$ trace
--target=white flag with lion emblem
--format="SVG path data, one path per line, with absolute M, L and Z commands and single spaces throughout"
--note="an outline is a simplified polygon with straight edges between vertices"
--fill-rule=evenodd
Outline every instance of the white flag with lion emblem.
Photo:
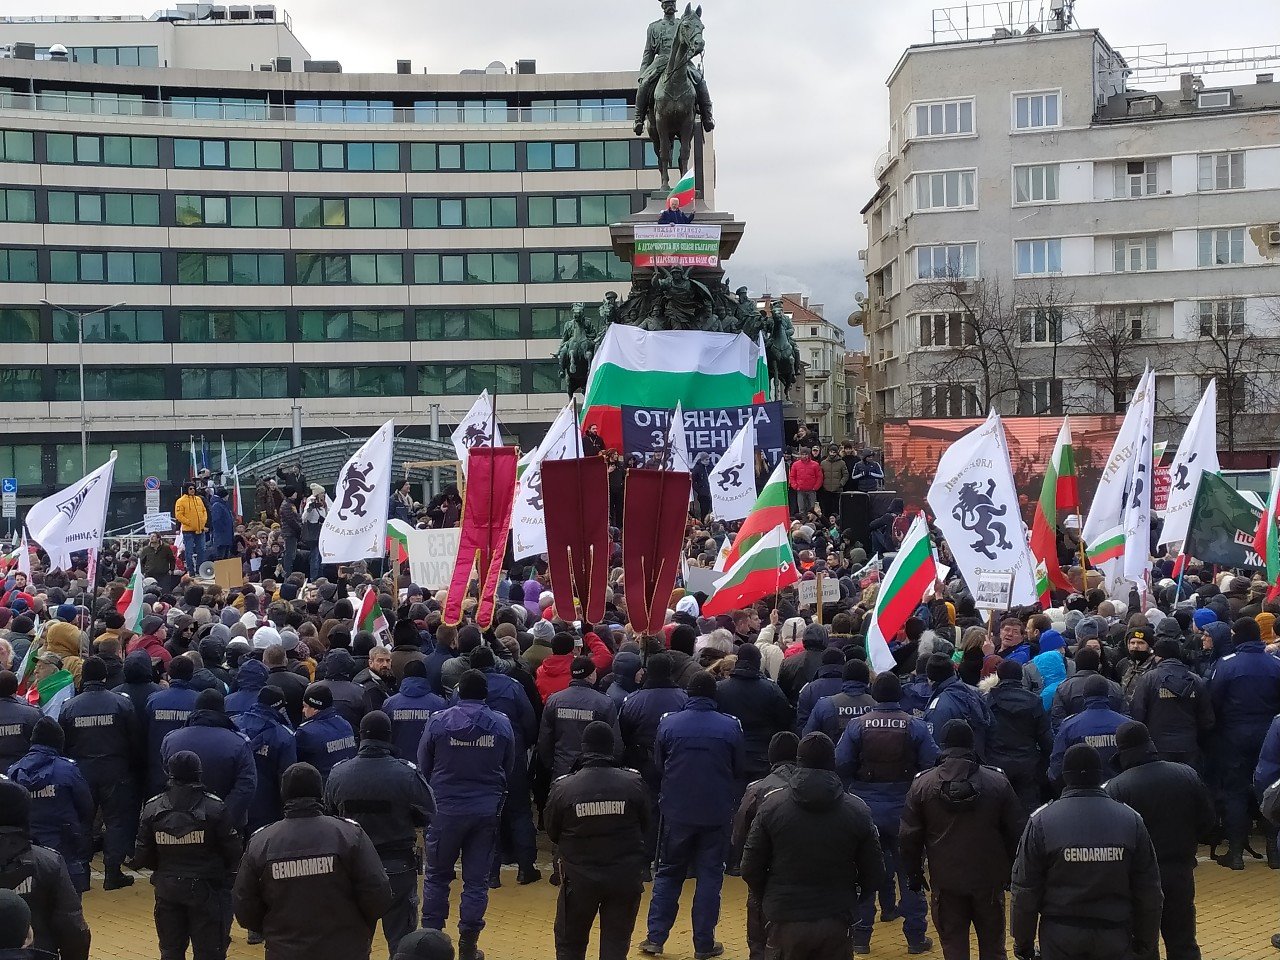
M 331 564 L 383 557 L 385 552 L 394 440 L 394 420 L 389 420 L 347 461 L 338 474 L 332 503 L 320 533 L 319 546 L 323 563 Z
M 977 593 L 982 577 L 1012 577 L 1011 606 L 1030 606 L 1038 603 L 1035 585 L 1035 569 L 1023 526 L 1002 419 L 993 411 L 984 423 L 952 443 L 941 458 L 926 499 L 935 515 L 935 525 L 942 531 L 970 591 Z
M 756 500 L 755 477 L 755 439 L 754 420 L 748 419 L 709 474 L 709 481 L 713 511 L 719 520 L 730 521 L 742 520 L 747 517 Z
M 451 435 L 451 440 L 455 448 L 464 478 L 466 474 L 468 459 L 467 452 L 474 447 L 500 447 L 504 445 L 496 420 L 491 399 L 486 388 L 481 393 L 465 416 Z
M 93 549 L 101 550 L 109 497 L 112 487 L 116 452 L 112 451 L 108 462 L 70 486 L 35 504 L 28 511 L 25 522 L 32 539 L 49 554 L 51 569 L 71 569 L 71 553 Z

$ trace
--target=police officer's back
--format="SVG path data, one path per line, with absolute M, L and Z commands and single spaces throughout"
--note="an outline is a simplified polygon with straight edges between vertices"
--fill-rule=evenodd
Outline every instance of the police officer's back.
M 298 760 L 294 733 L 288 721 L 287 702 L 280 688 L 263 686 L 258 692 L 255 704 L 235 718 L 236 727 L 248 738 L 248 746 L 253 756 L 257 775 L 253 799 L 249 806 L 246 833 L 250 835 L 264 825 L 275 822 L 281 818 L 280 781 L 284 772 Z
M 261 829 L 250 840 L 237 873 L 233 894 L 235 917 L 245 929 L 262 931 L 271 960 L 313 960 L 318 957 L 335 957 L 369 960 L 375 924 L 391 905 L 391 888 L 372 841 L 357 824 L 324 814 L 322 799 L 324 784 L 319 772 L 309 764 L 299 762 L 285 772 L 281 787 L 285 819 Z
M 802 731 L 804 735 L 815 732 L 825 733 L 834 743 L 838 743 L 845 729 L 852 720 L 870 710 L 876 702 L 869 692 L 870 673 L 868 665 L 864 661 L 851 660 L 843 667 L 841 688 L 838 693 L 820 699 L 815 705 Z
M 223 899 L 227 878 L 239 862 L 242 846 L 227 806 L 202 786 L 201 759 L 193 752 L 184 750 L 171 754 L 166 763 L 170 778 L 164 791 L 146 802 L 142 809 L 132 867 L 152 870 L 151 882 L 155 888 L 154 917 L 161 956 L 184 956 L 189 939 L 195 956 L 225 956 L 224 917 L 216 905 Z
M 609 723 L 615 730 L 621 756 L 621 737 L 618 729 L 617 706 L 611 698 L 594 688 L 596 673 L 593 661 L 587 655 L 574 658 L 570 668 L 571 680 L 568 687 L 551 695 L 546 701 L 540 724 L 537 747 L 539 757 L 554 778 L 567 775 L 581 751 L 581 737 L 586 725 L 595 720 Z
M 931 698 L 925 712 L 924 719 L 936 741 L 940 737 L 942 729 L 949 719 L 964 719 L 974 732 L 975 748 L 979 760 L 985 760 L 986 735 L 991 721 L 990 709 L 978 692 L 966 684 L 959 676 L 949 658 L 940 654 L 933 654 L 926 666 L 926 675 L 932 685 Z
M 311 764 L 325 777 L 338 762 L 353 757 L 356 752 L 355 730 L 335 709 L 333 696 L 329 688 L 313 683 L 307 689 L 303 702 L 304 720 L 295 733 L 297 755 L 300 762 Z
M 1027 689 L 1023 681 L 1023 666 L 1016 661 L 1006 660 L 997 669 L 998 683 L 985 694 L 992 716 L 992 723 L 988 732 L 986 762 L 1003 770 L 1022 803 L 1025 816 L 1040 805 L 1040 793 L 1051 754 L 1053 741 L 1049 719 L 1041 696 Z
M 1154 652 L 1158 662 L 1135 681 L 1130 709 L 1133 719 L 1145 723 L 1161 759 L 1185 763 L 1199 769 L 1201 761 L 1201 739 L 1214 725 L 1214 713 L 1206 681 L 1188 668 L 1181 660 L 1181 645 L 1175 639 L 1163 639 L 1156 642 Z
M 447 707 L 445 699 L 432 691 L 426 673 L 426 669 L 421 659 L 407 660 L 404 666 L 404 676 L 400 683 L 399 690 L 384 703 L 383 709 L 390 719 L 392 743 L 398 757 L 408 760 L 415 760 L 423 732 L 431 716 Z
M 672 660 L 665 652 L 650 656 L 647 662 L 645 679 L 640 689 L 628 695 L 619 713 L 619 723 L 624 745 L 623 761 L 626 766 L 639 771 L 655 797 L 658 786 L 658 773 L 653 762 L 654 746 L 659 725 L 664 716 L 682 709 L 688 698 L 687 693 L 672 682 Z
M 223 710 L 224 698 L 219 690 L 209 689 L 200 692 L 186 726 L 167 735 L 161 747 L 162 761 L 167 765 L 169 759 L 180 750 L 190 750 L 200 758 L 204 786 L 224 801 L 233 825 L 243 829 L 255 793 L 257 776 L 256 767 L 247 736 L 239 731 Z
M 1037 810 L 1028 821 L 1013 869 L 1009 930 L 1017 959 L 1032 957 L 1038 924 L 1041 956 L 1046 958 L 1087 956 L 1094 960 L 1124 960 L 1132 947 L 1139 956 L 1156 944 L 1162 907 L 1159 873 L 1151 840 L 1139 814 L 1109 797 L 1100 789 L 1103 767 L 1097 749 L 1080 742 L 1067 750 L 1062 763 L 1062 777 L 1066 787 L 1060 799 Z
M 1075 744 L 1085 744 L 1097 750 L 1105 769 L 1109 768 L 1111 758 L 1115 755 L 1115 732 L 1124 723 L 1128 721 L 1128 717 L 1111 709 L 1107 684 L 1105 679 L 1098 674 L 1089 678 L 1083 685 L 1084 709 L 1065 720 L 1058 730 L 1055 738 L 1048 771 L 1049 779 L 1056 783 L 1061 782 L 1061 766 L 1066 751 Z
M 40 711 L 15 695 L 18 688 L 17 677 L 10 671 L 0 671 L 0 770 L 6 770 L 26 754 L 34 726 L 42 715 Z
M 737 718 L 742 727 L 745 759 L 744 782 L 766 776 L 769 770 L 767 756 L 769 743 L 776 732 L 793 729 L 795 712 L 781 687 L 762 672 L 760 648 L 751 643 L 738 648 L 738 662 L 731 674 L 717 684 L 716 701 L 721 712 Z
M 177 657 L 169 662 L 169 687 L 151 695 L 144 708 L 144 725 L 147 749 L 147 783 L 150 793 L 158 792 L 164 785 L 166 778 L 161 748 L 164 738 L 171 732 L 184 727 L 193 710 L 200 691 L 193 688 L 190 683 L 194 672 L 194 662 L 186 657 Z

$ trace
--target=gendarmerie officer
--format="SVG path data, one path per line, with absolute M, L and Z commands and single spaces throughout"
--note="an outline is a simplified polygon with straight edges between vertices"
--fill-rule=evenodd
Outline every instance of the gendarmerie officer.
M 1012 871 L 1010 933 L 1017 960 L 1033 958 L 1038 927 L 1041 960 L 1124 960 L 1132 954 L 1142 956 L 1155 945 L 1159 930 L 1162 901 L 1159 872 L 1151 840 L 1139 814 L 1102 792 L 1102 763 L 1097 750 L 1082 742 L 1067 749 L 1062 764 L 1062 778 L 1066 787 L 1060 799 L 1037 810 L 1028 821 Z
M 312 764 L 325 779 L 337 762 L 356 756 L 355 729 L 336 711 L 332 693 L 328 687 L 313 683 L 307 689 L 303 701 L 302 711 L 305 719 L 295 733 L 297 755 L 300 762 Z
M 225 932 L 224 889 L 241 856 L 241 841 L 226 805 L 201 784 L 202 768 L 199 756 L 190 750 L 173 752 L 166 764 L 170 778 L 165 790 L 144 804 L 131 867 L 152 869 L 151 881 L 155 889 L 154 918 L 161 960 L 184 960 L 190 942 L 194 960 L 225 960 L 228 944 Z
M 27 751 L 32 731 L 42 715 L 40 710 L 14 695 L 18 688 L 17 677 L 10 671 L 0 671 L 0 770 L 6 770 L 20 759 Z
M 298 762 L 284 773 L 281 786 L 285 819 L 261 829 L 250 840 L 237 873 L 233 894 L 235 917 L 245 929 L 261 931 L 271 960 L 315 960 L 320 957 L 369 960 L 376 923 L 392 904 L 390 884 L 372 841 L 357 824 L 323 814 L 323 779 L 312 765 Z
M 391 884 L 393 903 L 382 917 L 383 929 L 392 955 L 403 937 L 417 927 L 419 856 L 416 841 L 416 830 L 425 827 L 435 812 L 435 802 L 428 783 L 413 763 L 396 757 L 391 742 L 391 726 L 387 715 L 378 709 L 365 714 L 360 725 L 360 744 L 356 757 L 338 763 L 331 772 L 325 790 L 326 808 L 333 814 L 357 822 L 373 842 Z
M 558 846 L 562 875 L 554 928 L 557 960 L 585 960 L 590 932 L 598 913 L 600 920 L 600 960 L 622 960 L 627 956 L 640 904 L 646 866 L 645 839 L 651 814 L 647 791 L 637 772 L 618 767 L 614 731 L 609 724 L 593 720 L 582 733 L 582 750 L 573 772 L 553 782 L 543 817 L 549 839 Z

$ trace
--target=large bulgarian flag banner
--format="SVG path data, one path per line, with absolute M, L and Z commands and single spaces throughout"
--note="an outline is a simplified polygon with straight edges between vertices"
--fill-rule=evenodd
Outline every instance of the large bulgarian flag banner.
M 1056 588 L 1069 593 L 1074 589 L 1058 563 L 1057 548 L 1058 514 L 1063 511 L 1079 513 L 1080 507 L 1078 487 L 1069 419 L 1065 416 L 1046 470 L 1032 524 L 1030 547 L 1037 564 L 1037 593 L 1043 607 L 1048 608 L 1051 588 Z
M 785 526 L 777 526 L 760 536 L 753 544 L 722 577 L 715 581 L 715 591 L 702 608 L 703 615 L 710 617 L 745 608 L 799 580 L 799 574 Z
M 926 591 L 937 579 L 938 569 L 923 512 L 918 513 L 907 530 L 894 560 L 879 587 L 866 636 L 868 653 L 873 670 L 880 673 L 891 670 L 897 665 L 888 645 L 921 603 Z
M 632 325 L 611 323 L 593 357 L 586 388 L 582 427 L 596 424 L 607 446 L 622 449 L 621 412 L 622 405 L 674 410 L 678 403 L 686 411 L 763 403 L 768 400 L 768 372 L 763 340 L 751 341 L 746 335 L 695 331 L 646 331 Z

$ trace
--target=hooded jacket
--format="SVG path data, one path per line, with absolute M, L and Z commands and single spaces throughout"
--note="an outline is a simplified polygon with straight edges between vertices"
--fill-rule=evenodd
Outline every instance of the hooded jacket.
M 538 689 L 544 703 L 549 700 L 552 695 L 568 687 L 571 679 L 570 669 L 575 655 L 571 654 L 553 654 L 545 658 L 537 668 L 535 676 Z
M 740 862 L 743 849 L 761 804 L 767 796 L 788 784 L 798 768 L 796 761 L 784 761 L 773 764 L 768 775 L 748 784 L 734 817 L 731 838 L 732 853 L 730 862 Z
M 1160 760 L 1153 746 L 1148 745 L 1118 751 L 1112 765 L 1121 771 L 1103 785 L 1108 796 L 1134 809 L 1141 817 L 1151 839 L 1160 866 L 1175 864 L 1189 870 L 1195 867 L 1198 843 L 1208 839 L 1217 823 L 1217 815 L 1209 791 L 1193 769 L 1183 763 Z
M 257 779 L 256 766 L 248 739 L 225 713 L 210 709 L 193 710 L 184 728 L 168 734 L 161 745 L 161 759 L 166 770 L 170 758 L 179 751 L 188 750 L 200 757 L 202 768 L 201 781 L 205 788 L 223 800 L 231 823 L 238 828 L 245 824 L 250 805 L 255 795 Z
M 992 718 L 986 741 L 986 759 L 990 764 L 1003 770 L 1013 779 L 1027 781 L 1041 776 L 1047 767 L 1054 743 L 1048 716 L 1039 696 L 1028 690 L 1018 680 L 1000 680 L 987 692 L 986 699 Z
M 250 659 L 242 664 L 236 675 L 236 690 L 225 698 L 225 710 L 228 715 L 233 717 L 250 709 L 257 701 L 257 697 L 269 677 L 269 670 L 259 661 Z
M 351 679 L 357 673 L 355 659 L 344 648 L 328 652 L 323 661 L 325 680 L 317 681 L 317 685 L 328 688 L 333 698 L 333 707 L 350 725 L 353 730 L 358 730 L 362 718 L 365 712 L 365 689 Z
M 19 891 L 30 909 L 34 948 L 48 951 L 64 960 L 88 960 L 91 936 L 81 908 L 80 899 L 72 884 L 62 860 L 56 852 L 41 846 L 33 846 L 22 826 L 0 826 L 0 887 Z
M 111 691 L 126 696 L 130 701 L 140 722 L 144 719 L 146 702 L 152 694 L 165 688 L 154 680 L 154 669 L 151 659 L 145 651 L 136 651 L 125 657 L 123 671 L 123 682 Z
M 820 666 L 814 677 L 800 691 L 796 704 L 795 728 L 798 732 L 804 730 L 815 706 L 822 699 L 839 693 L 843 685 L 843 664 L 829 664 Z
M 431 716 L 447 708 L 448 704 L 444 698 L 432 692 L 428 680 L 423 677 L 406 676 L 401 682 L 399 692 L 387 699 L 382 708 L 391 721 L 391 742 L 397 756 L 411 762 L 416 760 L 418 748 L 422 735 Z
M 1054 695 L 1058 687 L 1068 676 L 1066 661 L 1058 650 L 1053 650 L 1037 655 L 1027 666 L 1035 668 L 1035 677 L 1031 683 L 1027 683 L 1024 674 L 1024 685 L 1039 694 L 1046 713 L 1051 709 Z
M 1098 751 L 1104 770 L 1111 769 L 1110 762 L 1116 751 L 1115 733 L 1122 724 L 1129 720 L 1127 716 L 1110 709 L 1108 698 L 1101 696 L 1086 698 L 1085 709 L 1064 721 L 1055 737 L 1048 773 L 1050 780 L 1061 783 L 1061 768 L 1065 752 L 1076 743 L 1087 743 Z
M 250 835 L 259 828 L 282 818 L 280 782 L 284 772 L 298 760 L 294 733 L 284 713 L 255 702 L 253 706 L 235 718 L 235 725 L 247 739 L 256 769 L 256 782 L 253 799 L 249 805 L 246 834 Z
M 492 815 L 498 811 L 516 761 L 513 730 L 506 717 L 479 701 L 465 700 L 436 714 L 429 720 L 417 752 L 418 766 L 432 789 L 438 805 L 452 813 Z
M 957 676 L 951 676 L 934 686 L 932 697 L 926 710 L 924 719 L 936 741 L 940 738 L 946 723 L 952 719 L 962 719 L 968 722 L 974 734 L 974 749 L 980 761 L 985 759 L 985 748 L 987 732 L 991 722 L 991 713 L 986 703 L 978 692 L 966 684 Z
M 815 677 L 820 669 L 825 643 L 810 635 L 807 628 L 803 650 L 799 654 L 785 658 L 779 670 L 778 682 L 790 703 L 795 705 L 798 701 L 801 690 Z
M 1130 711 L 1133 718 L 1146 724 L 1155 747 L 1164 759 L 1194 762 L 1200 754 L 1199 739 L 1214 726 L 1215 719 L 1207 683 L 1177 659 L 1162 659 L 1155 667 L 1145 672 L 1135 683 Z
M 619 712 L 619 723 L 624 747 L 623 764 L 640 772 L 649 789 L 657 791 L 659 783 L 659 772 L 654 763 L 654 747 L 660 722 L 666 714 L 679 712 L 689 700 L 686 692 L 672 684 L 658 686 L 647 679 L 645 686 L 632 694 L 625 700 Z
M 769 743 L 775 733 L 792 729 L 794 715 L 791 705 L 779 686 L 754 667 L 740 663 L 726 678 L 717 684 L 716 702 L 721 713 L 737 718 L 742 728 L 745 759 L 743 775 L 747 780 L 755 780 L 769 774 L 768 751 Z

